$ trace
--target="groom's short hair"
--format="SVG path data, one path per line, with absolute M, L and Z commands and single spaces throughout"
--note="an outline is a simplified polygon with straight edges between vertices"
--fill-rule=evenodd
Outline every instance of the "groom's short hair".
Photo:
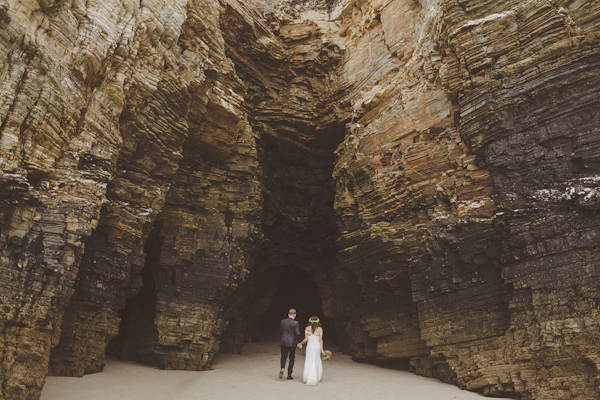
M 296 314 L 296 310 L 292 308 L 292 309 L 289 310 L 288 315 L 294 315 Z

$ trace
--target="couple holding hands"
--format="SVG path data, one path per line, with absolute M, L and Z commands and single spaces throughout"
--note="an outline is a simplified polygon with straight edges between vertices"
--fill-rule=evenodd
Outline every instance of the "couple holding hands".
M 303 344 L 306 343 L 306 348 L 305 361 L 303 375 L 303 382 L 307 385 L 316 385 L 321 379 L 323 369 L 321 355 L 325 355 L 323 344 L 323 330 L 320 323 L 320 319 L 316 316 L 311 317 L 304 332 L 304 339 L 298 344 L 297 339 L 300 335 L 299 322 L 295 321 L 296 313 L 296 309 L 290 309 L 288 313 L 288 318 L 283 319 L 280 323 L 281 333 L 281 338 L 280 342 L 281 350 L 281 367 L 279 375 L 279 379 L 283 379 L 286 361 L 289 355 L 288 374 L 287 379 L 291 381 L 295 357 L 296 346 L 301 349 Z

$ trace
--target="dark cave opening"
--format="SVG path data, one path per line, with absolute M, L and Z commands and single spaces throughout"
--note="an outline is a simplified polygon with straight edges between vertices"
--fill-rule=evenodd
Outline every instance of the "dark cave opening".
M 262 340 L 274 340 L 278 337 L 280 320 L 285 319 L 290 308 L 296 308 L 302 336 L 309 317 L 316 315 L 320 317 L 325 332 L 324 339 L 327 345 L 337 345 L 340 340 L 334 319 L 334 300 L 333 285 L 335 280 L 336 240 L 339 234 L 334 212 L 335 190 L 333 175 L 336 148 L 345 136 L 345 124 L 340 122 L 331 123 L 318 127 L 298 121 L 292 128 L 266 129 L 261 123 L 254 126 L 261 136 L 257 142 L 261 171 L 260 180 L 263 188 L 262 223 L 263 238 L 253 259 L 250 277 L 235 293 L 225 308 L 228 326 L 221 336 L 220 352 L 240 352 L 244 342 Z
M 262 131 L 258 145 L 263 174 L 261 180 L 264 186 L 264 196 L 262 226 L 265 239 L 262 244 L 255 264 L 262 278 L 252 285 L 253 291 L 258 293 L 265 291 L 271 299 L 269 305 L 258 299 L 254 314 L 261 317 L 258 336 L 267 336 L 271 332 L 279 332 L 279 321 L 286 317 L 290 307 L 297 310 L 302 333 L 310 316 L 315 315 L 320 316 L 325 332 L 324 338 L 327 343 L 338 344 L 338 337 L 333 318 L 333 297 L 334 267 L 337 253 L 336 240 L 339 234 L 334 212 L 335 186 L 333 179 L 333 170 L 335 162 L 335 151 L 345 136 L 345 123 L 334 122 L 318 127 L 298 121 L 295 126 Z M 277 275 L 276 283 L 271 275 Z
M 119 313 L 120 322 L 118 335 L 108 343 L 106 354 L 122 359 L 136 361 L 150 365 L 158 365 L 151 350 L 158 341 L 158 332 L 154 320 L 156 312 L 156 303 L 157 295 L 153 269 L 158 262 L 162 249 L 162 239 L 154 229 L 151 233 L 144 247 L 146 258 L 145 266 L 141 271 L 142 285 L 138 293 L 134 296 L 126 300 L 126 305 Z
M 272 268 L 266 273 L 276 275 L 275 286 L 268 308 L 260 319 L 258 333 L 261 338 L 272 338 L 278 335 L 280 321 L 287 317 L 290 308 L 294 308 L 298 311 L 296 319 L 300 324 L 301 336 L 309 318 L 314 315 L 319 317 L 325 333 L 324 338 L 325 343 L 331 345 L 338 345 L 338 340 L 333 318 L 325 316 L 323 310 L 323 303 L 320 291 L 313 275 L 294 265 L 283 266 Z

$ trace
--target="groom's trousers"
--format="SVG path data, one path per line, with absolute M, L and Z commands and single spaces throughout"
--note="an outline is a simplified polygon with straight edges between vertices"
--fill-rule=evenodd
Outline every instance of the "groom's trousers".
M 295 358 L 295 354 L 296 346 L 289 347 L 285 346 L 281 346 L 281 369 L 285 369 L 286 360 L 289 354 L 288 375 L 289 376 L 291 376 L 293 369 Z

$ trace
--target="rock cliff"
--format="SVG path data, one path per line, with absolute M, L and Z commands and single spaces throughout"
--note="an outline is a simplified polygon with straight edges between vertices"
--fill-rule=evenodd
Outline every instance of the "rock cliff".
M 403 358 L 415 372 L 438 377 L 484 394 L 525 398 L 595 398 L 598 394 L 598 359 L 588 344 L 598 340 L 598 199 L 597 60 L 597 6 L 562 2 L 432 2 L 428 3 L 394 2 L 357 4 L 348 32 L 356 37 L 352 54 L 360 54 L 347 62 L 347 77 L 359 77 L 364 88 L 353 106 L 358 113 L 339 152 L 335 171 L 337 220 L 342 221 L 337 260 L 342 275 L 337 284 L 343 300 L 344 286 L 351 284 L 362 295 L 348 297 L 343 303 L 349 323 L 347 329 L 357 357 L 369 359 Z M 362 77 L 354 61 L 373 59 L 370 78 Z
M 324 315 L 333 320 L 340 346 L 357 360 L 388 364 L 489 395 L 529 399 L 595 399 L 599 396 L 600 291 L 600 6 L 593 0 L 465 1 L 443 0 L 152 0 L 148 1 L 0 0 L 0 307 L 1 399 L 38 399 L 46 373 L 75 376 L 102 371 L 105 352 L 168 369 L 205 370 L 217 351 L 236 351 L 259 331 L 259 322 L 277 293 L 278 277 L 295 267 L 314 278 Z

